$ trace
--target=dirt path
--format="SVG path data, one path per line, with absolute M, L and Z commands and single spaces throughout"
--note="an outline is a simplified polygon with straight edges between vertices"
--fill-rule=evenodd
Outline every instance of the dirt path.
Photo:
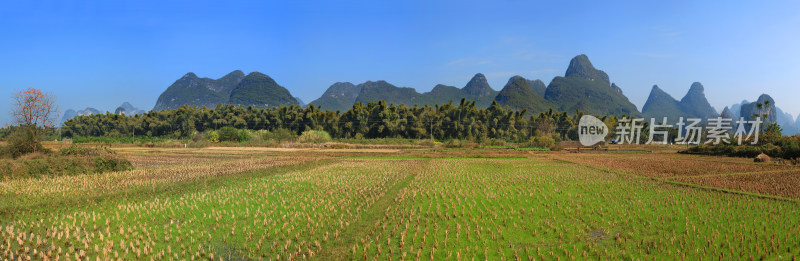
M 417 164 L 412 171 L 386 191 L 386 193 L 374 203 L 364 212 L 359 220 L 346 228 L 339 239 L 335 241 L 330 245 L 326 247 L 314 258 L 318 260 L 344 260 L 348 258 L 350 249 L 357 241 L 365 236 L 371 226 L 383 217 L 385 212 L 390 205 L 394 204 L 394 200 L 400 191 L 408 186 L 416 176 L 418 172 L 425 169 L 430 164 L 430 160 L 426 160 L 420 164 Z

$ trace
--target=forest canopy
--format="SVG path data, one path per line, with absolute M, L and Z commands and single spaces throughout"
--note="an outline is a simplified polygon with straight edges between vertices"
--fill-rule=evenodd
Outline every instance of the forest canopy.
M 513 110 L 494 103 L 486 109 L 476 107 L 476 102 L 462 99 L 458 104 L 451 103 L 433 106 L 412 106 L 388 104 L 384 101 L 365 104 L 358 102 L 345 112 L 321 110 L 318 106 L 311 105 L 304 107 L 295 105 L 264 108 L 245 107 L 219 103 L 214 109 L 186 105 L 174 110 L 151 111 L 142 115 L 128 116 L 108 113 L 76 117 L 64 123 L 62 133 L 64 137 L 108 136 L 113 137 L 135 136 L 168 137 L 191 137 L 197 134 L 229 126 L 239 129 L 262 130 L 289 130 L 297 134 L 310 130 L 323 130 L 335 138 L 407 138 L 411 139 L 432 138 L 440 140 L 457 139 L 471 140 L 500 139 L 510 141 L 527 141 L 530 137 L 540 135 L 555 136 L 561 139 L 577 139 L 577 122 L 583 114 L 580 110 L 573 113 L 550 111 L 530 116 L 526 110 Z M 616 117 L 601 117 L 610 126 L 616 126 Z

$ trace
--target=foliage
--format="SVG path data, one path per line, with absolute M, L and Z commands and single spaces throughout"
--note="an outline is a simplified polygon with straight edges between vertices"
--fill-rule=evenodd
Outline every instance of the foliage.
M 106 156 L 95 157 L 94 173 L 101 173 L 109 171 L 116 171 L 132 169 L 132 165 L 128 160 L 124 159 Z
M 237 136 L 237 141 L 240 142 L 246 142 L 250 140 L 251 138 L 250 132 L 248 130 L 244 129 L 240 130 L 239 129 Z
M 62 149 L 56 153 L 41 154 L 39 153 L 30 154 L 14 160 L 0 160 L 0 180 L 5 179 L 37 178 L 44 177 L 71 176 L 90 173 L 99 173 L 115 171 L 120 171 L 132 169 L 132 165 L 128 160 L 118 157 L 116 153 L 106 147 L 97 147 L 93 148 L 73 146 Z
M 716 155 L 721 155 L 735 157 L 747 157 L 752 158 L 762 153 L 764 153 L 774 158 L 778 158 L 793 159 L 800 158 L 800 139 L 793 137 L 780 137 L 770 143 L 761 143 L 757 145 L 753 145 L 745 144 L 741 145 L 731 144 L 724 144 L 722 143 L 717 145 L 709 144 L 691 147 L 681 151 L 678 153 L 691 154 Z
M 269 131 L 272 139 L 278 141 L 290 140 L 307 130 L 323 130 L 335 139 L 383 139 L 387 138 L 448 140 L 455 139 L 482 142 L 488 140 L 518 142 L 525 142 L 536 133 L 556 133 L 560 139 L 576 139 L 578 119 L 584 114 L 579 111 L 572 115 L 551 110 L 535 115 L 526 115 L 526 111 L 517 111 L 494 103 L 488 109 L 477 108 L 475 101 L 462 100 L 457 104 L 450 103 L 434 106 L 412 107 L 389 104 L 383 101 L 367 104 L 357 103 L 345 112 L 325 111 L 316 106 L 301 107 L 297 105 L 265 108 L 244 107 L 231 105 L 219 105 L 214 109 L 183 106 L 176 110 L 151 111 L 145 114 L 133 116 L 106 114 L 79 116 L 65 122 L 62 132 L 65 137 L 116 136 L 146 135 L 152 137 L 177 137 L 190 138 L 196 134 L 228 127 L 225 131 L 219 129 L 220 141 L 239 141 L 236 129 L 261 130 Z M 607 123 L 616 122 L 616 117 L 602 117 Z
M 47 151 L 41 144 L 42 143 L 37 142 L 31 132 L 31 128 L 16 128 L 11 132 L 10 136 L 6 137 L 7 142 L 6 146 L 2 148 L 2 152 L 1 154 L 7 157 L 16 158 L 26 154 L 31 153 L 38 151 Z
M 212 130 L 213 131 L 209 131 L 207 135 L 207 141 L 215 143 L 220 142 L 220 137 L 219 132 Z
M 219 131 L 219 140 L 222 141 L 235 142 L 239 141 L 239 132 L 240 131 L 235 128 L 230 126 L 222 127 Z
M 453 139 L 449 139 L 451 140 L 448 140 L 443 143 L 444 147 L 451 148 L 469 148 L 474 147 L 477 145 L 475 143 L 467 140 Z
M 762 144 L 773 143 L 777 142 L 782 139 L 783 135 L 781 126 L 774 122 L 770 122 L 772 123 L 767 124 L 762 131 L 759 142 Z
M 311 130 L 303 132 L 298 139 L 300 142 L 309 143 L 322 143 L 331 141 L 331 137 L 327 132 L 319 130 Z
M 528 143 L 529 148 L 530 147 L 543 147 L 553 151 L 558 150 L 560 149 L 558 144 L 559 142 L 552 135 L 550 136 L 537 136 L 531 137 Z
M 276 129 L 271 132 L 267 131 L 265 134 L 265 139 L 272 140 L 279 142 L 290 141 L 297 139 L 298 135 L 294 132 L 291 130 L 284 128 L 278 128 L 280 129 Z
M 18 148 L 13 149 L 17 152 L 29 151 L 34 152 L 38 151 L 41 147 L 40 142 L 43 133 L 49 128 L 53 128 L 58 117 L 58 108 L 55 103 L 56 99 L 54 95 L 50 93 L 45 93 L 39 90 L 33 88 L 29 88 L 24 91 L 18 92 L 12 96 L 14 101 L 12 115 L 17 125 L 25 129 L 29 138 L 17 140 L 25 143 L 16 145 L 25 145 L 31 148 L 22 150 Z
M 72 145 L 72 146 L 59 150 L 59 153 L 64 156 L 69 156 L 73 155 L 82 156 L 112 156 L 117 153 L 107 147 L 101 146 L 93 147 L 95 148 L 89 147 L 83 147 Z
M 161 143 L 168 142 L 172 140 L 170 137 L 166 136 L 155 137 L 149 136 L 134 136 L 136 137 L 128 136 L 80 136 L 78 137 L 72 137 L 71 141 L 74 144 L 88 144 L 92 143 L 113 144 L 130 144 L 137 143 L 141 144 L 148 143 Z

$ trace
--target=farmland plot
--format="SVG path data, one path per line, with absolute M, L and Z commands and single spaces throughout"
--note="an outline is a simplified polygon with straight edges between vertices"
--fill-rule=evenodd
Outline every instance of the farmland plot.
M 581 164 L 562 160 L 565 154 L 529 154 L 529 158 L 487 158 L 479 152 L 473 157 L 435 157 L 407 155 L 362 157 L 343 156 L 303 157 L 294 152 L 288 156 L 241 155 L 245 158 L 208 163 L 197 162 L 189 155 L 185 166 L 175 159 L 168 165 L 107 174 L 9 182 L 13 189 L 0 189 L 3 204 L 20 201 L 16 207 L 0 206 L 0 259 L 169 259 L 358 260 L 536 260 L 633 259 L 637 260 L 758 259 L 792 259 L 800 249 L 800 209 L 795 201 L 778 200 L 673 185 L 643 177 L 666 174 L 637 173 L 638 169 L 625 169 L 634 175 L 604 171 L 590 164 L 613 164 L 598 158 L 567 156 Z M 782 167 L 741 164 L 711 173 L 724 174 L 756 168 L 763 174 L 791 174 Z M 670 177 L 676 179 L 706 175 L 702 167 L 714 162 L 714 158 L 692 165 L 698 167 Z M 81 204 L 53 208 L 42 202 L 65 197 Z M 670 165 L 653 157 L 644 159 L 654 166 Z M 121 196 L 115 191 L 136 188 Z M 631 155 L 612 155 L 609 159 L 625 158 Z M 184 158 L 177 150 L 170 157 Z M 201 157 L 216 154 L 204 150 Z
M 36 259 L 54 258 L 95 259 L 185 259 L 198 258 L 221 259 L 288 259 L 311 258 L 329 241 L 338 239 L 343 230 L 359 219 L 362 212 L 383 195 L 386 189 L 413 170 L 415 161 L 393 161 L 377 164 L 361 160 L 346 160 L 337 164 L 321 166 L 305 171 L 290 172 L 283 175 L 261 177 L 210 190 L 139 201 L 112 202 L 61 213 L 29 213 L 1 226 L 3 245 L 0 250 L 5 258 L 32 257 Z
M 515 160 L 474 160 L 445 159 L 433 161 L 431 169 L 419 173 L 408 187 L 400 192 L 395 204 L 386 209 L 384 217 L 374 222 L 351 248 L 346 259 L 371 260 L 479 260 L 619 259 L 626 258 L 639 259 L 742 259 L 797 255 L 800 239 L 800 213 L 795 203 L 756 199 L 745 196 L 730 195 L 687 188 L 665 186 L 657 182 L 602 172 L 584 167 L 547 161 Z

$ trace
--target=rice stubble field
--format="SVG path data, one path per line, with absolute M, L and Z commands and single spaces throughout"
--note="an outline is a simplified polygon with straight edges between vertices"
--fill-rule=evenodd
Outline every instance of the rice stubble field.
M 119 148 L 119 153 L 132 161 L 136 169 L 122 172 L 21 180 L 4 180 L 0 192 L 0 258 L 14 260 L 302 260 L 584 260 L 589 259 L 676 260 L 719 259 L 727 260 L 794 259 L 800 252 L 800 216 L 797 167 L 773 164 L 755 164 L 746 160 L 670 154 L 623 153 L 497 152 L 490 150 L 466 150 L 450 152 L 329 150 L 195 149 Z

